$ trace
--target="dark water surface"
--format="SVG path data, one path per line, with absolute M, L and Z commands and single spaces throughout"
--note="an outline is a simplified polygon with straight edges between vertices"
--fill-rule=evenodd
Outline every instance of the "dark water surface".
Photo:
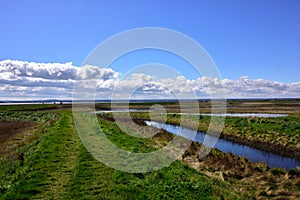
M 253 162 L 264 162 L 271 168 L 278 167 L 288 169 L 286 170 L 297 168 L 295 167 L 300 167 L 300 162 L 295 159 L 291 158 L 285 157 L 275 154 L 261 150 L 256 149 L 248 146 L 235 143 L 234 142 L 219 138 L 216 143 L 214 147 L 215 148 L 223 152 L 230 153 L 241 157 L 245 157 L 249 160 Z M 202 144 L 206 135 L 202 132 L 197 131 L 190 129 L 174 125 L 161 123 L 152 121 L 144 121 L 148 126 L 152 126 L 161 129 L 163 129 L 173 134 L 181 136 L 190 140 L 198 142 Z M 211 137 L 214 139 L 218 139 L 211 136 L 207 135 L 207 137 Z

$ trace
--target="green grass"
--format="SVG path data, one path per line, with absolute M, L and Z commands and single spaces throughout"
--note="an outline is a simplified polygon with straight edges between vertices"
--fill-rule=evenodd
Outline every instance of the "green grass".
M 217 199 L 222 196 L 236 198 L 228 192 L 228 188 L 222 186 L 222 184 L 211 180 L 207 177 L 183 165 L 178 161 L 174 163 L 169 167 L 155 172 L 144 174 L 133 174 L 117 171 L 101 164 L 92 157 L 83 148 L 76 169 L 77 172 L 74 176 L 69 185 L 69 194 L 66 198 L 75 199 L 167 199 L 171 198 L 176 199 Z
M 0 120 L 19 121 L 37 122 L 44 123 L 50 120 L 55 121 L 57 114 L 53 112 L 37 111 L 0 111 Z
M 300 147 L 299 145 L 300 137 L 300 117 L 288 116 L 287 117 L 269 118 L 247 118 L 227 117 L 225 121 L 225 125 L 224 132 L 229 134 L 240 135 L 246 137 L 250 139 L 254 139 L 266 141 L 272 141 L 276 143 L 288 146 L 296 147 L 296 146 Z
M 46 130 L 47 133 L 43 135 L 40 139 L 25 152 L 25 166 L 18 166 L 17 161 L 15 164 L 15 168 L 17 176 L 8 189 L 6 193 L 4 193 L 1 199 L 25 199 L 34 197 L 38 198 L 42 197 L 45 198 L 48 196 L 59 197 L 64 192 L 63 188 L 71 177 L 72 167 L 74 166 L 77 152 L 75 149 L 78 148 L 79 140 L 75 135 L 70 123 L 72 120 L 70 114 L 64 111 L 60 120 L 53 126 Z
M 168 167 L 151 173 L 142 174 L 138 173 L 132 174 L 118 171 L 106 166 L 94 158 L 84 147 L 79 138 L 73 125 L 72 114 L 70 110 L 60 110 L 58 113 L 60 117 L 57 122 L 47 128 L 44 133 L 38 140 L 34 141 L 24 148 L 25 158 L 24 166 L 19 166 L 18 161 L 14 160 L 8 161 L 1 163 L 1 167 L 8 166 L 6 170 L 0 172 L 1 184 L 0 199 L 170 199 L 219 199 L 223 198 L 228 199 L 242 199 L 248 197 L 235 191 L 233 185 L 209 177 L 191 168 L 179 161 L 176 161 Z M 121 131 L 114 123 L 102 120 L 100 120 L 102 128 L 107 135 L 114 143 L 122 148 L 139 152 L 154 150 L 153 141 L 131 137 Z
M 21 105 L 23 104 L 19 104 L 17 105 L 0 105 L 0 110 L 3 111 L 24 111 L 40 109 L 50 108 L 57 105 L 52 104 L 25 104 Z
M 101 126 L 100 126 L 102 130 L 106 135 L 110 141 L 117 146 L 125 150 L 133 152 L 141 152 L 139 153 L 153 151 L 155 150 L 154 146 L 156 146 L 154 142 L 146 138 L 139 138 L 133 137 L 125 133 L 119 129 L 117 124 L 105 120 L 101 118 L 98 118 L 99 121 Z

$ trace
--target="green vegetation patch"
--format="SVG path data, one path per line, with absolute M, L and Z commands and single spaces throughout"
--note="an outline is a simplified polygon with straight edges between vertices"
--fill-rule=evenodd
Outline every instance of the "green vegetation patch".
M 9 177 L 1 182 L 0 199 L 167 199 L 171 198 L 176 199 L 239 199 L 244 198 L 239 192 L 235 192 L 234 187 L 229 184 L 209 177 L 190 168 L 178 160 L 168 167 L 151 173 L 141 174 L 137 173 L 133 174 L 117 171 L 104 165 L 93 157 L 84 147 L 74 129 L 72 115 L 68 110 L 61 111 L 59 120 L 48 128 L 40 139 L 32 142 L 27 148 L 24 165 L 20 166 L 18 160 L 8 164 L 12 167 L 4 172 L 0 172 L 1 177 L 5 176 Z M 117 128 L 114 123 L 100 119 L 100 124 L 111 141 L 125 149 L 141 152 L 155 149 L 152 141 L 144 139 L 139 139 L 131 138 Z

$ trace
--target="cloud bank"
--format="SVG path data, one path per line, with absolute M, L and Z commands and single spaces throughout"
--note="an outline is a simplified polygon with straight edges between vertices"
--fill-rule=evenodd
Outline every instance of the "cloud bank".
M 93 66 L 85 66 L 81 68 L 68 63 L 63 64 L 59 63 L 39 63 L 22 61 L 4 60 L 0 62 L 0 100 L 25 100 L 48 99 L 72 99 L 73 88 L 76 78 L 82 80 L 92 80 L 97 78 L 96 85 L 97 99 L 110 99 L 112 96 L 116 98 L 124 98 L 130 90 L 131 98 L 142 98 L 146 99 L 153 98 L 175 98 L 174 93 L 177 97 L 188 98 L 187 94 L 193 93 L 198 98 L 210 98 L 211 95 L 225 94 L 225 98 L 287 98 L 289 97 L 300 98 L 300 82 L 284 83 L 261 79 L 251 79 L 246 76 L 241 77 L 237 80 L 219 79 L 208 77 L 200 77 L 194 80 L 190 80 L 183 76 L 179 76 L 171 78 L 158 79 L 154 76 L 138 73 L 132 74 L 126 77 L 122 77 L 120 73 L 108 68 L 100 68 Z

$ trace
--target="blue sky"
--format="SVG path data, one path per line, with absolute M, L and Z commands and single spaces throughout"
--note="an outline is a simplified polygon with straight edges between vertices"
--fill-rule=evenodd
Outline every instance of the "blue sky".
M 1 10 L 0 15 L 1 30 L 0 35 L 0 60 L 6 59 L 46 63 L 51 62 L 65 63 L 70 62 L 79 67 L 91 50 L 101 42 L 113 35 L 126 30 L 141 27 L 162 27 L 176 30 L 185 34 L 194 39 L 205 48 L 217 65 L 223 78 L 234 80 L 238 79 L 242 76 L 248 76 L 252 79 L 263 79 L 285 83 L 298 82 L 300 71 L 300 1 L 296 0 L 215 0 L 206 1 L 196 0 L 183 1 L 175 0 L 129 0 L 125 1 L 83 0 L 50 1 L 28 0 L 24 1 L 14 0 L 1 0 L 0 5 Z M 154 53 L 147 56 L 137 57 L 118 63 L 117 71 L 124 73 L 132 66 L 142 63 Z M 192 70 L 185 70 L 189 67 L 176 59 L 169 63 L 175 65 L 188 78 L 196 78 Z M 156 56 L 158 62 L 168 61 L 169 56 Z

